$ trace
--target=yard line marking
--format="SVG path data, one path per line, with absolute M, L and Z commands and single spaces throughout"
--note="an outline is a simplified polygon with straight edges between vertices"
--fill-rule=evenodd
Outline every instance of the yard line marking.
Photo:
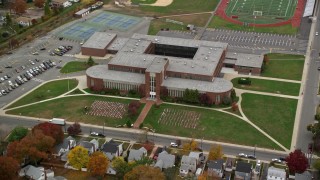
M 287 16 L 287 12 L 289 7 L 291 3 L 291 0 L 289 0 L 289 2 L 287 6 L 286 12 L 285 13 L 285 18 Z
M 238 2 L 238 0 L 236 0 L 236 2 L 231 11 L 232 13 L 234 9 Z

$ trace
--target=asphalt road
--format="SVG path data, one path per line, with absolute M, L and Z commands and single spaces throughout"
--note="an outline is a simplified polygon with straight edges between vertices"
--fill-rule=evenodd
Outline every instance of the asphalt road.
M 5 134 L 9 134 L 7 133 L 16 126 L 19 125 L 30 128 L 39 123 L 39 119 L 35 118 L 31 120 L 23 118 L 8 117 L 0 116 L 0 137 L 4 137 Z M 134 131 L 121 131 L 118 129 L 105 129 L 104 134 L 108 137 L 119 139 L 137 141 L 141 140 L 142 133 L 137 133 Z M 224 153 L 228 155 L 232 155 L 236 156 L 240 153 L 250 154 L 254 154 L 254 147 L 250 148 L 241 147 L 227 146 L 223 145 L 223 149 Z M 166 146 L 170 145 L 170 142 L 175 142 L 176 138 L 172 136 L 170 137 L 164 137 L 155 133 L 156 134 L 150 133 L 148 135 L 148 139 L 155 142 L 156 144 Z M 255 154 L 258 159 L 263 160 L 269 161 L 273 158 L 285 157 L 282 153 L 276 153 L 270 152 L 262 149 L 260 150 L 256 150 Z M 95 132 L 103 133 L 103 127 L 101 126 L 100 128 L 87 126 L 82 126 L 82 133 L 87 135 L 94 131 Z M 212 144 L 211 143 L 203 142 L 202 147 L 204 151 L 209 151 Z M 199 146 L 201 146 L 201 140 L 197 140 L 199 141 Z
M 319 76 L 319 72 L 317 69 L 320 65 L 319 53 L 320 51 L 320 37 L 314 35 L 313 43 L 312 43 L 309 67 L 309 70 L 305 84 L 304 93 L 304 100 L 302 106 L 301 115 L 301 119 L 299 127 L 297 143 L 295 147 L 303 150 L 301 151 L 307 152 L 308 148 L 308 144 L 312 142 L 312 133 L 308 132 L 306 128 L 308 124 L 314 123 L 314 117 L 316 108 L 319 104 L 319 100 L 317 96 L 318 90 Z M 320 25 L 319 21 L 320 17 L 320 6 L 318 1 L 317 3 L 317 11 L 316 18 L 317 16 L 316 27 L 316 31 L 320 31 Z

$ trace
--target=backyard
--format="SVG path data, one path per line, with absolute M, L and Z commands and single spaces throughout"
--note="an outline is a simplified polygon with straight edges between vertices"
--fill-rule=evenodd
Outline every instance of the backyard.
M 287 148 L 290 149 L 292 135 L 297 105 L 297 100 L 293 99 L 284 98 L 254 94 L 244 93 L 242 96 L 242 100 L 241 104 L 243 112 L 248 118 L 252 122 L 258 126 L 276 140 Z
M 204 137 L 204 139 L 232 143 L 247 145 L 252 146 L 256 145 L 259 147 L 281 149 L 266 137 L 241 119 L 228 114 L 211 110 L 164 104 L 163 104 L 158 107 L 153 106 L 144 121 L 144 125 L 147 126 L 155 127 L 157 133 L 188 137 L 200 138 Z
M 293 83 L 280 81 L 266 80 L 262 79 L 250 78 L 251 82 L 251 85 L 247 85 L 239 84 L 238 81 L 241 77 L 236 78 L 232 79 L 233 86 L 236 88 L 249 90 L 265 92 L 280 94 L 296 96 L 299 95 L 300 85 L 299 83 Z
M 132 101 L 130 100 L 89 95 L 84 96 L 79 96 L 65 97 L 41 103 L 20 108 L 14 110 L 10 110 L 5 113 L 26 116 L 50 119 L 56 117 L 63 118 L 70 122 L 76 122 L 74 121 L 90 124 L 103 125 L 105 122 L 105 126 L 114 127 L 118 125 L 124 125 L 128 119 L 132 121 L 130 122 L 134 122 L 140 113 L 144 106 L 144 104 L 141 105 L 137 112 L 137 115 L 131 118 L 127 116 L 127 113 L 123 111 L 123 107 L 128 105 Z M 104 109 L 99 108 L 99 110 L 92 106 L 96 101 L 104 102 L 108 102 L 108 108 L 104 107 Z M 98 113 L 89 113 L 92 111 L 96 111 Z M 89 107 L 87 111 L 85 107 Z M 120 114 L 123 116 L 116 116 Z M 122 113 L 119 111 L 122 110 Z
M 78 81 L 75 79 L 65 79 L 63 80 L 52 81 L 42 85 L 36 89 L 8 107 L 5 109 L 7 109 L 23 105 L 40 101 L 56 97 L 65 93 L 74 88 L 78 85 Z
M 269 62 L 266 64 L 265 69 L 262 73 L 261 76 L 277 78 L 295 80 L 301 81 L 304 63 L 304 57 L 303 55 L 299 55 L 281 54 L 271 53 L 273 54 L 267 54 L 268 59 L 269 57 Z

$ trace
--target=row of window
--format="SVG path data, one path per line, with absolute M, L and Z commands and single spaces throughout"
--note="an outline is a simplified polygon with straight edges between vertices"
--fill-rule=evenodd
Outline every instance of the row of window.
M 111 89 L 116 88 L 114 89 L 124 90 L 128 90 L 126 91 L 133 90 L 138 90 L 139 86 L 139 85 L 128 84 L 120 83 L 106 81 L 104 82 L 105 88 Z

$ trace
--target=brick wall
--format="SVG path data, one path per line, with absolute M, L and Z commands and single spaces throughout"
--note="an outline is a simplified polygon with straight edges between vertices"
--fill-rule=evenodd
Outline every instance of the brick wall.
M 97 49 L 93 48 L 81 47 L 82 55 L 93 56 L 104 57 L 106 55 L 107 51 L 106 49 Z

